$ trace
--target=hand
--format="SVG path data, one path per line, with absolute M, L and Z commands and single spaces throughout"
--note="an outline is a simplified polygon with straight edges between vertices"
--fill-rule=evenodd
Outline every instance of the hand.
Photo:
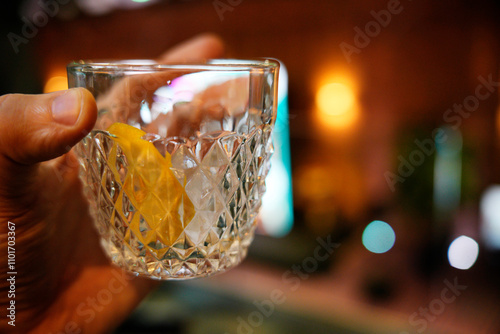
M 242 115 L 248 110 L 249 104 L 250 78 L 249 74 L 242 71 L 239 76 L 230 75 L 207 71 L 194 72 L 190 70 L 175 69 L 176 70 L 141 73 L 114 79 L 111 86 L 98 92 L 96 101 L 99 112 L 99 117 L 94 129 L 106 130 L 114 123 L 134 123 L 147 133 L 155 133 L 165 138 L 178 137 L 189 139 L 194 138 L 196 133 L 203 132 L 202 125 L 209 123 L 221 123 L 224 118 L 235 117 Z M 156 107 L 156 114 L 151 117 L 153 121 L 144 122 L 141 118 L 145 102 L 147 107 L 153 111 Z M 166 87 L 170 85 L 170 96 L 157 96 L 158 89 Z M 187 94 L 187 100 L 176 100 L 176 94 Z M 158 63 L 166 63 L 164 59 L 158 59 Z M 201 90 L 199 86 L 200 82 L 204 84 Z
M 88 205 L 82 194 L 82 186 L 78 176 L 78 165 L 72 152 L 64 154 L 93 128 L 97 110 L 95 100 L 88 91 L 79 88 L 43 95 L 5 95 L 0 98 L 0 248 L 3 255 L 0 266 L 1 307 L 0 333 L 101 333 L 110 331 L 123 321 L 132 310 L 155 285 L 154 281 L 133 277 L 112 266 L 105 257 L 101 249 L 88 212 Z M 223 56 L 223 46 L 219 39 L 211 35 L 202 35 L 175 48 L 161 58 L 163 62 L 194 61 L 206 58 L 215 58 Z M 4 312 L 15 301 L 15 328 Z M 15 251 L 15 263 L 10 269 L 7 257 L 9 241 Z M 10 298 L 8 292 L 12 292 L 16 295 Z M 15 246 L 12 241 L 15 233 Z

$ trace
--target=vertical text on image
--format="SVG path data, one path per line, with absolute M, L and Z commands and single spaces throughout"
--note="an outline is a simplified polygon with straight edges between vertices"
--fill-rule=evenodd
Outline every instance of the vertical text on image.
M 7 296 L 9 300 L 7 310 L 7 318 L 9 319 L 8 324 L 15 327 L 16 315 L 15 295 L 16 291 L 16 277 L 17 273 L 16 268 L 16 255 L 15 251 L 16 239 L 15 229 L 16 227 L 14 222 L 8 221 L 7 228 L 8 226 L 7 241 L 7 255 L 8 263 L 7 279 L 8 285 Z

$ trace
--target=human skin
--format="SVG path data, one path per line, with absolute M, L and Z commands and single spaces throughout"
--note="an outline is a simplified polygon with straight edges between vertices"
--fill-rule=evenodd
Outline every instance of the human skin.
M 8 94 L 0 97 L 0 310 L 0 333 L 106 333 L 116 328 L 157 284 L 152 280 L 130 276 L 110 264 L 100 248 L 98 237 L 92 225 L 78 172 L 78 164 L 72 151 L 67 151 L 78 142 L 93 128 L 96 118 L 97 109 L 95 100 L 86 89 L 75 88 L 66 91 L 37 95 Z M 218 37 L 210 34 L 203 34 L 176 46 L 158 59 L 163 63 L 199 61 L 203 59 L 223 57 L 224 51 L 223 43 Z M 10 228 L 15 225 L 15 298 L 9 297 L 10 286 L 7 253 Z M 4 315 L 11 300 L 15 301 L 15 327 L 7 323 L 12 320 Z

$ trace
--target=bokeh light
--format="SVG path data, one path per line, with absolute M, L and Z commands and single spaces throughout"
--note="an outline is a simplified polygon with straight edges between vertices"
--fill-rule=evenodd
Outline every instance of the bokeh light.
M 319 109 L 324 113 L 331 116 L 337 115 L 341 115 L 346 113 L 353 108 L 355 101 L 355 97 L 353 92 L 351 88 L 344 84 L 340 83 L 330 83 L 321 87 L 318 91 L 316 97 L 316 102 Z
M 264 200 L 260 213 L 264 229 L 267 234 L 277 237 L 281 237 L 290 232 L 293 224 L 293 213 L 292 204 L 287 195 L 291 190 L 291 184 L 289 180 L 289 175 L 283 162 L 279 160 L 273 164 L 266 179 L 266 186 L 265 203 Z
M 275 237 L 282 237 L 291 231 L 294 222 L 292 184 L 291 157 L 289 126 L 288 117 L 289 113 L 288 106 L 288 73 L 285 65 L 280 62 L 280 68 L 278 90 L 278 98 L 277 117 L 274 130 L 272 134 L 273 142 L 275 151 L 271 159 L 271 167 L 268 175 L 266 179 L 266 192 L 262 199 L 262 204 L 260 214 L 262 226 L 266 233 Z
M 315 95 L 315 99 L 318 121 L 324 126 L 328 128 L 341 129 L 347 129 L 352 127 L 356 122 L 359 115 L 356 86 L 352 75 L 339 71 L 335 71 L 323 78 L 322 78 Z
M 319 120 L 326 126 L 336 128 L 347 128 L 354 124 L 357 119 L 357 112 L 354 93 L 352 89 L 346 85 L 341 83 L 330 83 L 321 87 L 317 93 L 316 98 L 316 103 L 319 111 L 318 116 Z
M 473 239 L 469 237 L 465 236 L 460 236 L 453 241 L 450 245 L 448 251 L 448 258 L 451 266 L 458 269 L 466 270 L 472 267 L 476 261 L 478 257 L 479 251 L 479 247 L 477 242 Z
M 480 202 L 481 220 L 481 234 L 487 247 L 494 249 L 500 249 L 500 185 L 493 185 L 488 188 L 483 195 Z
M 49 78 L 44 86 L 44 93 L 48 93 L 63 90 L 68 89 L 68 80 L 66 76 L 62 75 L 54 75 Z
M 439 129 L 443 136 L 446 140 L 442 142 L 437 137 L 435 138 L 436 152 L 434 163 L 434 176 L 433 197 L 435 217 L 439 220 L 446 220 L 449 216 L 454 214 L 458 209 L 460 205 L 462 184 L 462 157 L 463 137 L 460 130 L 449 126 L 444 126 Z
M 362 236 L 362 242 L 366 249 L 374 253 L 384 253 L 390 250 L 394 246 L 396 238 L 395 233 L 391 226 L 385 222 L 379 220 L 375 220 L 368 224 L 365 229 Z

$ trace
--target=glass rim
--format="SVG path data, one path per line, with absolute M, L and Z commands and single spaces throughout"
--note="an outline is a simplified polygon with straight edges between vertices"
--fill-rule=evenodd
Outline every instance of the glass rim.
M 279 69 L 279 61 L 272 58 L 244 59 L 223 58 L 218 59 L 208 59 L 204 61 L 194 62 L 161 63 L 152 59 L 127 59 L 105 60 L 85 60 L 73 61 L 67 65 L 67 70 L 77 72 L 125 71 L 142 72 L 152 72 L 168 70 L 223 71 L 241 71 L 264 70 L 275 70 Z

